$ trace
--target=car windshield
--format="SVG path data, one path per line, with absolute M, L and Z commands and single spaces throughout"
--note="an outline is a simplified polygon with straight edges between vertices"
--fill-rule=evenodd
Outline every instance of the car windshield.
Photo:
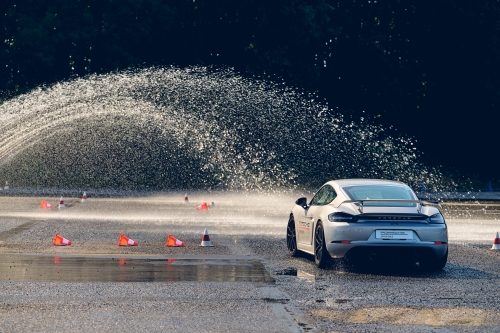
M 385 200 L 415 200 L 411 190 L 409 187 L 381 185 L 362 185 L 358 186 L 347 186 L 342 188 L 348 196 L 353 200 L 376 200 L 380 199 Z M 375 202 L 364 202 L 363 206 L 386 206 L 409 207 L 413 207 L 417 205 L 415 203 L 379 202 L 373 201 Z

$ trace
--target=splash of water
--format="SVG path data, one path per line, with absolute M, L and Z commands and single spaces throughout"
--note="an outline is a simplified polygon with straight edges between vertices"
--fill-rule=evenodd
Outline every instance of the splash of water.
M 332 178 L 378 178 L 397 179 L 418 186 L 422 178 L 439 179 L 439 172 L 420 163 L 410 139 L 386 136 L 383 127 L 363 122 L 357 123 L 345 120 L 341 114 L 333 115 L 326 105 L 317 102 L 309 96 L 278 83 L 244 78 L 227 69 L 216 70 L 204 67 L 184 68 L 153 68 L 102 75 L 95 75 L 39 88 L 27 94 L 8 100 L 0 105 L 0 175 L 18 186 L 178 189 L 182 188 L 263 189 L 317 186 Z

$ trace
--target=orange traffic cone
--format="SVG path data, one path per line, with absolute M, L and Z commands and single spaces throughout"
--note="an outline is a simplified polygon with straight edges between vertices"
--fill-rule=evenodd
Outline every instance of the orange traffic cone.
M 59 236 L 56 232 L 54 238 L 52 245 L 55 246 L 64 246 L 68 245 L 70 246 L 72 244 L 71 241 L 68 240 L 61 236 Z
M 201 246 L 213 246 L 210 239 L 209 233 L 207 228 L 206 227 L 202 236 L 202 241 L 200 245 Z
M 208 210 L 209 208 L 206 202 L 203 202 L 202 204 L 196 207 L 196 210 Z
M 186 193 L 184 197 L 184 203 L 187 204 L 189 203 L 188 194 Z
M 7 190 L 9 189 L 9 185 L 7 181 L 6 182 L 4 186 L 4 189 Z
M 62 195 L 59 202 L 59 206 L 60 210 L 61 208 L 65 208 L 65 206 L 64 201 Z
M 175 238 L 171 235 L 169 233 L 165 246 L 168 247 L 184 247 L 185 245 L 185 243 Z
M 46 208 L 52 208 L 53 206 L 49 203 L 42 199 L 42 201 L 40 207 L 41 208 L 45 209 Z
M 497 231 L 496 236 L 493 243 L 491 250 L 500 250 L 500 239 L 499 234 Z
M 85 191 L 82 196 L 82 202 L 87 202 L 87 196 Z
M 127 237 L 122 233 L 120 236 L 120 239 L 118 243 L 118 246 L 138 246 L 138 243 L 131 239 Z

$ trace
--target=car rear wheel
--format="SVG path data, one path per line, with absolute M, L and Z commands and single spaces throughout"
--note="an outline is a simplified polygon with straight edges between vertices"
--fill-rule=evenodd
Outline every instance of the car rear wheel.
M 434 260 L 429 262 L 428 265 L 424 266 L 424 269 L 426 269 L 430 271 L 438 271 L 444 268 L 447 262 L 448 256 L 448 249 L 445 254 L 442 258 Z
M 315 229 L 314 244 L 314 254 L 315 264 L 320 268 L 324 268 L 328 263 L 330 258 L 331 258 L 326 248 L 323 225 L 321 221 L 318 222 Z
M 296 234 L 295 224 L 294 220 L 293 215 L 290 215 L 287 228 L 287 235 L 286 239 L 287 243 L 287 248 L 290 255 L 294 257 L 298 256 L 298 251 L 297 247 Z

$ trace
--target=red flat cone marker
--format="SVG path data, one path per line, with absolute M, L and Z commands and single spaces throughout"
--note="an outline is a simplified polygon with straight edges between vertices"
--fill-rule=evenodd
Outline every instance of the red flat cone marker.
M 203 202 L 202 204 L 196 207 L 196 210 L 208 210 L 209 208 L 206 202 Z
M 53 206 L 49 203 L 44 200 L 42 200 L 40 207 L 40 208 L 44 209 L 48 208 L 52 208 Z
M 491 250 L 500 250 L 500 240 L 499 233 L 497 232 Z
M 59 206 L 60 210 L 61 208 L 65 208 L 65 204 L 62 195 L 59 202 Z
M 188 194 L 186 193 L 184 197 L 184 203 L 187 204 L 189 203 Z
M 171 235 L 169 233 L 165 246 L 168 247 L 184 247 L 185 245 L 185 243 L 175 238 Z
M 67 239 L 61 236 L 56 233 L 55 234 L 52 245 L 55 246 L 67 246 L 65 245 L 71 246 L 72 242 Z
M 207 228 L 206 227 L 202 236 L 202 241 L 200 245 L 201 246 L 209 246 L 209 247 L 213 246 L 210 239 L 209 233 Z
M 120 239 L 118 243 L 118 246 L 138 246 L 138 243 L 127 237 L 122 233 L 120 236 Z
M 85 191 L 82 196 L 82 202 L 87 202 L 87 196 Z

